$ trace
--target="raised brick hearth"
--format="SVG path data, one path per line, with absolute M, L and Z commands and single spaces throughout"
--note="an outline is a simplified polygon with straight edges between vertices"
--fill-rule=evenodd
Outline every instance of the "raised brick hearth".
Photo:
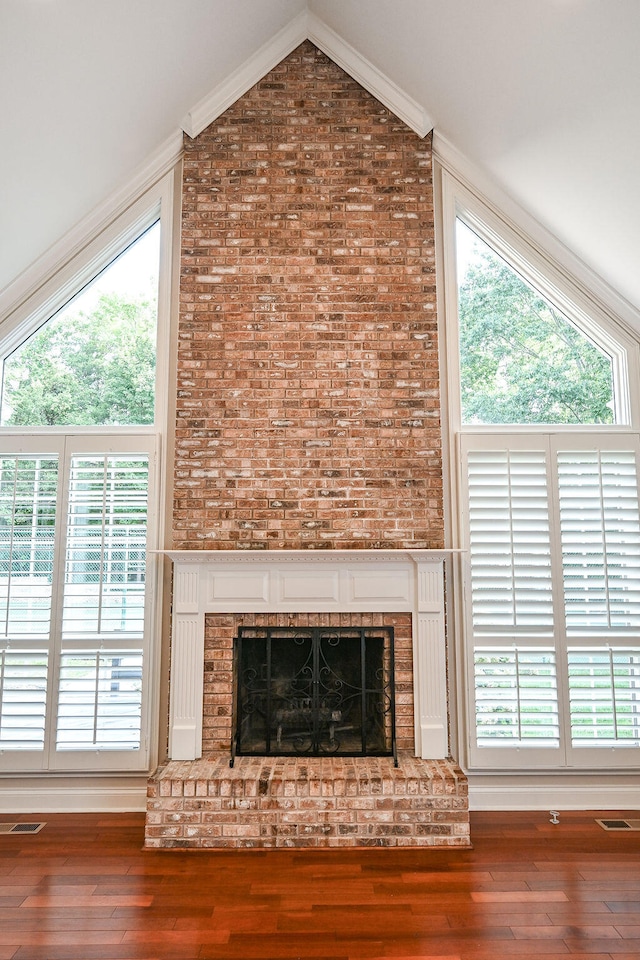
M 445 760 L 424 761 L 402 752 L 396 769 L 391 758 L 237 758 L 232 769 L 227 757 L 169 763 L 159 769 L 149 783 L 146 845 L 150 847 L 208 848 L 229 847 L 469 846 L 467 781 L 455 764 Z

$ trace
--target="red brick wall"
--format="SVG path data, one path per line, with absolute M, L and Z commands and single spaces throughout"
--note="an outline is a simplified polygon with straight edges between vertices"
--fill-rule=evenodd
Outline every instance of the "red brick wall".
M 434 242 L 430 139 L 422 140 L 312 45 L 304 43 L 198 137 L 185 143 L 174 524 L 175 548 L 301 548 L 442 547 L 443 533 Z

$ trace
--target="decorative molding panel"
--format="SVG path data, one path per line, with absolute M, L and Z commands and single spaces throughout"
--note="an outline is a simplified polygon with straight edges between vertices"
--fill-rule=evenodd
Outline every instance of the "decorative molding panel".
M 172 758 L 178 760 L 193 759 L 194 750 L 201 751 L 202 722 L 204 647 L 204 617 L 201 613 L 193 617 L 175 613 L 174 618 L 172 640 L 172 658 L 169 750 Z
M 300 571 L 292 570 L 279 571 L 278 580 L 279 589 L 278 594 L 280 603 L 287 605 L 291 602 L 302 603 L 307 606 L 318 602 L 327 603 L 338 603 L 340 596 L 340 577 L 338 571 L 332 570 L 319 572 L 310 570 Z
M 197 613 L 199 606 L 199 591 L 200 583 L 199 570 L 196 568 L 178 570 L 174 579 L 174 608 L 177 613 Z
M 407 605 L 411 600 L 414 589 L 412 570 L 379 570 L 375 569 L 367 571 L 350 571 L 349 582 L 349 601 L 355 604 L 369 603 L 382 604 L 388 609 L 400 603 L 405 610 Z
M 206 578 L 209 584 L 209 600 L 211 605 L 246 603 L 256 604 L 259 608 L 269 601 L 269 577 L 265 571 L 243 571 L 241 575 L 231 571 L 224 571 L 216 570 Z

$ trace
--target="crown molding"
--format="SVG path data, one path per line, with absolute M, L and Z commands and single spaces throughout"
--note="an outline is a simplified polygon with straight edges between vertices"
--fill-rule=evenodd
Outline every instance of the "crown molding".
M 182 129 L 191 138 L 198 136 L 203 130 L 258 82 L 307 38 L 308 15 L 304 10 L 256 52 L 252 57 L 192 108 L 183 120 Z
M 173 168 L 183 153 L 183 139 L 180 131 L 176 131 L 139 167 L 128 181 L 96 207 L 0 292 L 0 318 L 2 322 L 17 310 L 53 276 L 59 272 L 97 236 L 130 207 L 151 187 Z
M 348 43 L 314 14 L 308 13 L 307 18 L 307 37 L 339 66 L 400 119 L 422 139 L 434 128 L 434 121 L 422 106 L 407 94 L 367 59 L 363 57 Z
M 348 74 L 403 121 L 422 138 L 433 129 L 433 121 L 421 105 L 410 97 L 314 14 L 304 10 L 244 64 L 190 110 L 181 127 L 193 139 L 259 81 L 307 38 Z

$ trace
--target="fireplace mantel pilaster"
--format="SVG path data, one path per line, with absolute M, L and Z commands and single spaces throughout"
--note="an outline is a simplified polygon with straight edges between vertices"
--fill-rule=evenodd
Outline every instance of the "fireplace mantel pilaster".
M 259 550 L 237 551 L 217 550 L 209 551 L 166 551 L 174 566 L 169 755 L 171 760 L 194 760 L 202 756 L 203 684 L 205 615 L 209 613 L 328 613 L 409 612 L 412 616 L 416 756 L 426 759 L 444 759 L 449 755 L 448 734 L 445 629 L 444 561 L 453 551 L 421 550 Z

